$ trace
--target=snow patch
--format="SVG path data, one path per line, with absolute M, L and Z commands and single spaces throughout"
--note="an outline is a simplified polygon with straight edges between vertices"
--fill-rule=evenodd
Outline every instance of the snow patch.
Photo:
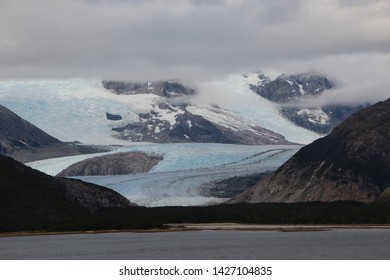
M 304 90 L 302 85 L 300 84 L 298 84 L 301 95 L 305 95 L 306 94 L 305 90 Z
M 263 85 L 266 80 L 267 79 L 262 79 L 259 77 L 259 73 L 253 73 L 249 75 L 245 75 L 244 78 L 247 83 L 250 84 L 254 85 L 259 86 Z
M 297 112 L 297 113 L 299 116 L 306 115 L 308 119 L 309 122 L 316 124 L 320 124 L 322 125 L 329 124 L 330 119 L 328 115 L 322 110 L 319 108 L 315 109 L 303 109 Z

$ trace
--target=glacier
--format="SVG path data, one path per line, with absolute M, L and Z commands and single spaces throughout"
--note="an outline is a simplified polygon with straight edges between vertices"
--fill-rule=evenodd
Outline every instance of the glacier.
M 91 157 L 113 153 L 141 151 L 150 154 L 163 155 L 163 160 L 148 173 L 110 176 L 79 176 L 74 178 L 108 187 L 118 192 L 139 205 L 152 207 L 161 206 L 184 206 L 214 204 L 223 202 L 228 199 L 209 196 L 208 191 L 215 182 L 234 177 L 266 172 L 275 170 L 292 156 L 302 146 L 290 145 L 266 145 L 262 146 L 200 143 L 184 143 L 180 144 L 152 144 L 136 145 L 129 147 L 117 147 L 112 151 L 104 153 L 51 159 L 28 163 L 29 166 L 51 175 L 55 175 L 70 165 L 77 162 Z

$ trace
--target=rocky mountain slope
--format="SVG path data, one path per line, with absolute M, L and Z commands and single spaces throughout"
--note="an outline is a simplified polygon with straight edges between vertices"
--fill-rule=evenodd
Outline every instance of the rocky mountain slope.
M 47 158 L 65 156 L 96 152 L 101 150 L 96 148 L 78 145 L 75 143 L 65 143 L 49 135 L 43 131 L 17 115 L 0 104 L 0 154 L 10 156 L 20 161 L 25 162 Z
M 58 174 L 58 176 L 64 176 L 68 177 L 75 176 L 120 175 L 123 175 L 141 173 L 145 173 L 149 171 L 163 159 L 161 156 L 155 155 L 150 155 L 140 152 L 129 152 L 127 153 L 118 153 L 111 155 L 95 157 L 78 162 L 70 166 Z
M 208 85 L 190 86 L 179 81 L 133 82 L 86 80 L 79 79 L 75 80 L 41 81 L 37 80 L 25 81 L 0 81 L 0 103 L 49 134 L 62 141 L 72 142 L 77 141 L 88 144 L 109 145 L 116 144 L 123 145 L 130 141 L 166 143 L 181 142 L 206 142 L 248 144 L 282 144 L 290 142 L 306 144 L 331 131 L 335 125 L 360 108 L 351 106 L 324 106 L 317 108 L 307 108 L 301 105 L 307 97 L 315 98 L 334 88 L 335 84 L 331 79 L 316 73 L 310 73 L 291 75 L 281 75 L 274 80 L 260 73 L 255 73 L 250 75 L 231 75 L 220 80 L 210 81 Z
M 179 81 L 170 81 L 146 82 L 145 83 L 135 82 L 113 81 L 103 81 L 102 84 L 106 89 L 111 90 L 117 94 L 125 95 L 140 94 L 154 94 L 160 96 L 169 98 L 173 97 L 177 97 L 185 95 L 194 95 L 196 91 L 192 88 Z
M 127 124 L 127 125 L 113 128 L 113 130 L 119 133 L 119 138 L 128 140 L 132 142 L 147 141 L 145 142 L 167 143 L 200 142 L 242 144 L 287 144 L 288 142 L 284 136 L 254 125 L 244 128 L 224 126 L 214 122 L 206 117 L 192 113 L 186 108 L 190 105 L 176 101 L 170 103 L 161 101 L 154 106 L 153 111 L 138 113 L 139 121 Z M 196 90 L 186 85 L 179 81 L 164 81 L 143 83 L 112 81 L 103 81 L 103 86 L 117 94 L 123 95 L 152 94 L 167 98 L 174 98 L 186 96 L 191 96 L 196 94 Z M 116 116 L 107 113 L 107 118 L 111 120 L 122 120 L 121 115 Z M 222 110 L 219 114 L 224 117 Z M 214 108 L 215 113 L 219 108 Z
M 330 133 L 332 129 L 351 115 L 359 110 L 363 109 L 368 104 L 356 105 L 329 105 L 318 107 L 301 107 L 300 102 L 306 98 L 315 97 L 321 95 L 324 91 L 334 89 L 337 84 L 327 77 L 321 74 L 313 72 L 303 73 L 290 75 L 282 74 L 273 80 L 260 72 L 255 73 L 250 76 L 245 76 L 250 88 L 259 95 L 275 103 L 281 104 L 280 111 L 283 116 L 297 125 L 322 134 L 326 134 Z
M 129 200 L 110 189 L 92 184 L 79 181 L 62 178 L 54 178 L 26 166 L 9 157 L 0 155 L 0 231 L 33 230 L 76 229 L 83 229 L 83 225 L 88 225 L 92 220 L 91 212 L 101 209 L 118 208 L 124 208 L 134 206 Z
M 241 122 L 240 117 L 219 107 L 217 102 L 215 106 L 198 109 L 197 103 L 193 105 L 190 97 L 196 95 L 197 91 L 178 81 L 166 81 L 142 83 L 111 81 L 103 81 L 103 86 L 115 93 L 121 95 L 154 94 L 166 99 L 156 103 L 153 110 L 139 113 L 139 121 L 120 126 L 114 127 L 113 130 L 120 133 L 119 138 L 129 140 L 134 142 L 143 141 L 162 143 L 177 142 L 206 142 L 244 144 L 282 144 L 287 143 L 280 134 L 267 130 L 253 122 L 249 130 L 238 125 L 234 128 L 225 121 L 222 126 L 217 120 L 223 118 L 233 120 L 237 123 Z M 287 119 L 296 125 L 321 134 L 328 134 L 337 125 L 355 112 L 365 107 L 363 106 L 330 105 L 319 107 L 313 107 L 307 108 L 300 105 L 305 98 L 319 96 L 325 91 L 334 88 L 337 84 L 325 76 L 314 72 L 290 75 L 282 74 L 275 79 L 270 78 L 259 72 L 249 75 L 244 75 L 243 80 L 252 91 L 275 104 L 281 116 Z M 107 114 L 108 119 L 116 121 L 122 120 L 122 115 Z M 178 101 L 178 97 L 186 97 L 185 103 Z M 215 118 L 210 118 L 212 114 L 219 115 Z M 191 112 L 191 108 L 197 108 Z
M 59 144 L 60 142 L 59 140 L 51 136 L 34 126 L 30 123 L 24 120 L 14 113 L 9 110 L 5 107 L 0 105 L 0 153 L 5 154 L 11 154 L 16 151 L 20 149 L 32 149 L 50 145 Z
M 390 205 L 390 187 L 388 188 L 377 198 L 375 202 L 378 203 L 383 203 L 389 205 Z
M 8 197 L 10 201 L 16 202 L 15 199 L 27 199 L 31 200 L 31 204 L 34 204 L 33 197 L 27 195 L 28 194 L 34 195 L 35 190 L 39 191 L 43 189 L 52 190 L 65 199 L 82 206 L 90 210 L 95 210 L 110 207 L 124 207 L 135 206 L 131 203 L 127 199 L 114 191 L 110 189 L 76 180 L 72 180 L 63 178 L 55 178 L 26 166 L 9 157 L 0 155 L 0 184 L 3 194 Z M 24 191 L 26 192 L 26 198 L 13 197 L 13 192 L 17 192 L 22 196 Z M 4 204 L 10 202 L 2 196 Z
M 289 160 L 278 169 L 270 179 L 259 183 L 249 191 L 244 194 L 236 201 L 259 202 L 284 202 L 352 200 L 364 202 L 372 202 L 390 187 L 390 99 L 378 103 L 355 114 L 333 130 L 331 134 L 304 147 Z
M 222 125 L 216 121 L 200 115 L 192 113 L 187 104 L 177 106 L 161 102 L 157 104 L 152 111 L 139 114 L 139 121 L 122 127 L 113 128 L 113 130 L 119 133 L 118 137 L 122 139 L 126 139 L 133 142 L 142 141 L 160 143 L 179 143 L 192 142 L 215 143 L 244 144 L 255 144 L 259 145 L 268 144 L 287 144 L 289 143 L 284 136 L 254 125 L 239 123 L 236 127 L 234 124 Z M 226 118 L 224 112 L 218 108 L 208 108 L 209 111 L 219 115 L 220 119 Z
M 258 94 L 271 101 L 279 103 L 285 103 L 293 101 L 291 100 L 296 100 L 305 95 L 318 95 L 328 89 L 334 88 L 334 83 L 326 77 L 322 75 L 314 73 L 303 73 L 292 75 L 282 74 L 273 80 L 261 73 L 255 73 L 254 75 L 258 77 L 250 84 L 250 88 Z M 247 79 L 248 75 L 246 75 Z

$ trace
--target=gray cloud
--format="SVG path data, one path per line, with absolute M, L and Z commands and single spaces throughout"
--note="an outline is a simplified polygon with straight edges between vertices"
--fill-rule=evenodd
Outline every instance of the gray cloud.
M 196 0 L 151 0 L 147 1 L 131 0 L 29 0 L 6 0 L 0 2 L 0 78 L 50 78 L 89 77 L 144 80 L 171 78 L 200 81 L 227 74 L 267 68 L 283 72 L 314 69 L 338 78 L 346 87 L 354 85 L 354 77 L 360 77 L 361 88 L 376 88 L 375 92 L 380 92 L 377 86 L 385 83 L 385 74 L 390 72 L 389 56 L 390 52 L 390 2 L 386 0 L 369 1 L 331 0 L 216 0 L 212 1 Z M 362 93 L 362 98 L 375 95 L 379 99 L 387 94 Z M 340 96 L 349 96 L 353 93 L 343 92 Z

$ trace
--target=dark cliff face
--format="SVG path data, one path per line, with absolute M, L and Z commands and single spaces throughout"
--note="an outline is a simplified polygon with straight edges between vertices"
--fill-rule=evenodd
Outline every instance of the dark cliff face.
M 390 187 L 390 99 L 378 103 L 355 114 L 334 129 L 331 134 L 304 147 L 288 161 L 277 170 L 270 180 L 260 183 L 253 189 L 249 202 L 277 202 L 319 201 L 354 200 L 364 202 L 374 201 L 383 191 Z

